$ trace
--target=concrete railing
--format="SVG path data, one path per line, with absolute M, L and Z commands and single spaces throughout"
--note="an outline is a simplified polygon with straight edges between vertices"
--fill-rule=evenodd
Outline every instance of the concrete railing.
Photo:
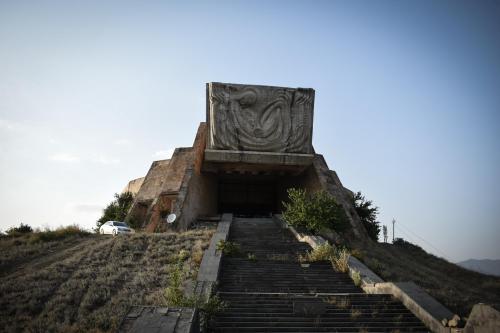
M 228 237 L 233 218 L 233 214 L 223 214 L 219 223 L 218 224 L 217 229 L 210 242 L 208 249 L 205 251 L 198 271 L 197 280 L 194 292 L 197 295 L 203 295 L 208 298 L 210 297 L 219 275 L 222 253 L 217 251 L 217 245 L 221 240 L 226 241 Z

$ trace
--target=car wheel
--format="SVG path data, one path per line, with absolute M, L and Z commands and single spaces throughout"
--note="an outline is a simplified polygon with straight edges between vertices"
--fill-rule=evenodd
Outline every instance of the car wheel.
M 113 230 L 112 234 L 113 232 L 113 236 L 116 236 L 117 235 L 117 231 L 115 230 Z

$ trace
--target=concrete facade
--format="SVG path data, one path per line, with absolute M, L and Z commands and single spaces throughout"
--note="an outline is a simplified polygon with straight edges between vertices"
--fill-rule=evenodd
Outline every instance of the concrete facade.
M 170 212 L 177 215 L 176 228 L 185 229 L 199 217 L 225 213 L 246 214 L 281 213 L 283 203 L 287 198 L 287 189 L 293 187 L 303 188 L 310 192 L 324 190 L 333 195 L 344 208 L 352 226 L 352 232 L 355 236 L 363 238 L 366 234 L 352 206 L 351 194 L 345 190 L 335 172 L 330 170 L 322 156 L 314 153 L 312 145 L 314 102 L 314 89 L 274 87 L 220 83 L 208 83 L 207 88 L 207 121 L 200 124 L 192 147 L 176 149 L 171 160 L 154 161 L 138 190 L 127 220 L 143 227 L 148 231 L 161 230 L 166 227 L 165 218 Z
M 144 181 L 145 177 L 139 177 L 141 178 L 134 179 L 130 181 L 129 182 L 124 188 L 122 191 L 122 193 L 130 192 L 131 193 L 135 196 L 137 195 Z
M 207 150 L 251 151 L 308 154 L 312 154 L 312 135 L 314 100 L 314 89 L 308 89 L 234 84 L 213 82 L 207 84 L 207 121 L 209 128 L 208 133 Z

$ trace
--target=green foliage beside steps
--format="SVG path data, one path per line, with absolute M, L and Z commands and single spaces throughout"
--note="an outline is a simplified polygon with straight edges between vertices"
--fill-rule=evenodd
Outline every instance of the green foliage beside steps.
M 333 197 L 324 191 L 315 192 L 311 194 L 302 189 L 291 188 L 287 190 L 289 202 L 283 202 L 285 209 L 283 213 L 284 219 L 291 225 L 300 229 L 304 229 L 311 232 L 316 233 L 325 228 L 329 228 L 339 232 L 343 231 L 349 225 L 343 207 L 337 203 Z
M 312 250 L 308 252 L 305 256 L 298 258 L 302 262 L 329 261 L 331 262 L 335 269 L 341 272 L 348 272 L 349 268 L 349 261 L 350 253 L 347 249 L 342 247 L 336 248 L 326 242 L 318 246 Z
M 237 243 L 223 240 L 219 240 L 217 244 L 216 245 L 216 249 L 224 254 L 228 256 L 237 256 L 242 253 L 239 244 Z
M 212 316 L 218 312 L 223 311 L 227 305 L 216 296 L 206 297 L 203 295 L 199 295 L 185 296 L 186 293 L 183 287 L 183 282 L 189 277 L 189 273 L 184 270 L 184 261 L 188 258 L 189 254 L 186 250 L 182 250 L 177 257 L 176 261 L 169 266 L 169 285 L 165 290 L 165 296 L 168 306 L 173 307 L 184 307 L 197 308 L 200 310 L 202 317 L 202 323 L 207 324 Z

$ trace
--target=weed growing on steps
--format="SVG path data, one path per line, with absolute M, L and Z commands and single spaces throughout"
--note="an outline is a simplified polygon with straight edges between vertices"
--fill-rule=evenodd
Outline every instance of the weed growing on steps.
M 203 323 L 206 325 L 215 314 L 222 311 L 227 307 L 226 303 L 220 300 L 217 296 L 205 297 L 202 295 L 184 296 L 184 292 L 183 283 L 189 274 L 183 269 L 185 260 L 187 259 L 189 255 L 188 251 L 181 250 L 174 263 L 169 266 L 169 285 L 165 291 L 165 296 L 168 306 L 173 307 L 185 307 L 198 308 L 201 313 Z
M 354 320 L 355 319 L 361 316 L 362 315 L 362 311 L 359 309 L 352 308 L 351 311 L 351 316 Z
M 300 261 L 306 261 L 310 262 L 321 261 L 330 261 L 335 256 L 335 252 L 336 252 L 333 246 L 326 242 L 325 242 L 307 253 L 305 257 L 300 256 Z
M 169 285 L 165 291 L 165 295 L 168 305 L 173 306 L 184 306 L 180 305 L 185 301 L 182 284 L 186 275 L 183 269 L 184 260 L 187 258 L 187 251 L 181 250 L 177 256 L 177 258 L 174 264 L 170 265 L 169 274 Z
M 342 249 L 337 249 L 334 256 L 332 257 L 331 261 L 334 267 L 339 271 L 344 273 L 348 272 L 349 268 L 349 263 L 348 265 L 350 254 L 348 250 L 344 248 L 340 248 Z
M 255 254 L 251 253 L 247 253 L 247 259 L 251 261 L 256 261 L 257 259 Z
M 299 255 L 299 262 L 306 262 L 325 261 L 323 260 L 331 261 L 332 265 L 339 271 L 344 273 L 348 272 L 349 268 L 348 261 L 349 263 L 350 252 L 345 248 L 335 248 L 328 243 L 323 243 L 307 253 L 305 256 Z
M 351 277 L 355 285 L 359 287 L 359 285 L 360 287 L 362 282 L 361 278 L 361 275 L 359 271 L 354 270 L 351 275 Z
M 224 254 L 228 256 L 236 256 L 238 255 L 242 252 L 238 243 L 223 240 L 219 240 L 216 246 L 216 249 Z

